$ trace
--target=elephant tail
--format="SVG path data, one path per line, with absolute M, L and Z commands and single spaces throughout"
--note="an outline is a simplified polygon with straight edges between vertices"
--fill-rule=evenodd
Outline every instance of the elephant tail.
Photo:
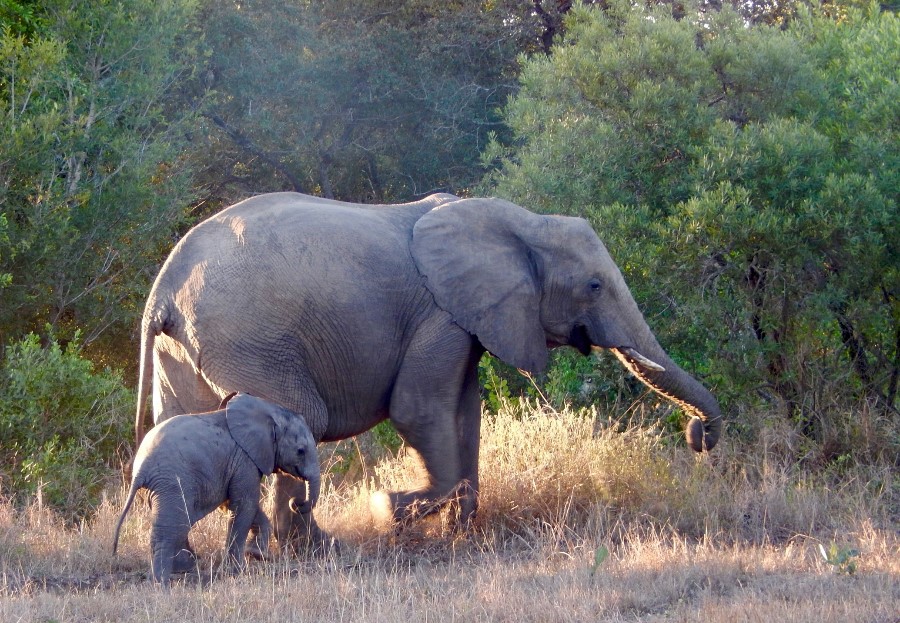
M 125 503 L 120 515 L 114 531 L 112 550 L 113 555 L 117 554 L 117 549 L 119 538 L 121 528 L 133 502 L 137 492 L 143 485 L 139 480 L 137 475 L 133 480 Z
M 139 447 L 144 435 L 144 428 L 146 417 L 146 406 L 152 380 L 153 368 L 153 346 L 155 338 L 155 334 L 145 314 L 141 332 L 141 350 L 139 366 L 137 408 L 135 423 L 135 431 L 136 443 L 135 448 Z
M 137 404 L 135 427 L 136 449 L 140 446 L 145 433 L 145 428 L 147 405 L 147 399 L 151 390 L 154 372 L 153 365 L 153 354 L 155 338 L 169 326 L 168 315 L 165 305 L 158 305 L 152 293 L 144 312 L 141 331 L 141 342 L 138 381 Z

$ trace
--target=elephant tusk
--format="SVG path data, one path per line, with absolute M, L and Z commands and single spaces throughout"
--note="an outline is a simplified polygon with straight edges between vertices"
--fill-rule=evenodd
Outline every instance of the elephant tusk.
M 641 367 L 648 370 L 658 372 L 665 372 L 665 367 L 644 356 L 636 350 L 630 347 L 623 347 L 619 348 L 612 348 L 630 361 L 640 364 Z M 597 352 L 605 350 L 604 348 L 593 344 L 590 349 Z
M 634 349 L 629 347 L 616 349 L 625 356 L 645 369 L 658 372 L 664 372 L 665 368 L 661 365 L 649 359 Z

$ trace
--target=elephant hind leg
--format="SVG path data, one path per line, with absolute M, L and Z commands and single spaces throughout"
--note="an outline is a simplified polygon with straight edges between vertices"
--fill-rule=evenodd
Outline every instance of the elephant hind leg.
M 184 550 L 180 548 L 180 544 L 187 541 L 187 530 L 173 529 L 162 526 L 154 525 L 152 529 L 150 541 L 152 554 L 151 569 L 154 580 L 164 586 L 168 586 L 173 572 L 182 572 L 174 569 L 176 560 Z
M 154 375 L 153 402 L 154 422 L 158 423 L 179 414 L 204 412 L 216 409 L 221 400 L 204 377 L 196 368 L 182 344 L 162 333 L 156 339 L 154 350 Z
M 274 531 L 279 547 L 286 551 L 293 550 L 294 552 L 323 550 L 336 543 L 328 534 L 319 527 L 314 518 L 308 499 L 307 483 L 288 475 L 275 473 L 275 486 L 274 511 L 273 515 Z
M 189 573 L 197 569 L 197 556 L 190 544 L 186 534 L 183 542 L 175 549 L 172 561 L 172 573 Z

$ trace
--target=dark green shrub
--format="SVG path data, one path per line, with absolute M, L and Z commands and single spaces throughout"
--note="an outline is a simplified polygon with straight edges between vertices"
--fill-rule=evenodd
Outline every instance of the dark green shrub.
M 0 376 L 0 477 L 4 494 L 23 499 L 34 495 L 40 490 L 45 504 L 80 517 L 95 503 L 104 487 L 118 475 L 119 452 L 131 435 L 130 423 L 134 400 L 131 392 L 125 388 L 119 374 L 108 369 L 95 371 L 91 362 L 81 357 L 77 339 L 62 347 L 52 335 L 43 346 L 38 335 L 31 334 L 8 347 Z

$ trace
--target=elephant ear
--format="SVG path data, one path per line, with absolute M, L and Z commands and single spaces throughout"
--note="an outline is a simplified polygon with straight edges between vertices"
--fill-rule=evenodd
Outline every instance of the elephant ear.
M 275 424 L 269 413 L 272 408 L 272 404 L 248 394 L 239 393 L 226 402 L 225 406 L 227 426 L 232 437 L 241 449 L 243 449 L 263 475 L 273 473 L 275 466 Z
M 543 218 L 509 202 L 497 199 L 464 199 L 439 206 L 422 216 L 414 226 L 411 250 L 415 262 L 437 304 L 449 313 L 457 324 L 476 337 L 487 350 L 504 361 L 518 368 L 537 373 L 545 369 L 548 357 L 545 334 L 540 322 L 540 290 L 536 267 L 530 246 L 526 241 L 530 233 L 541 228 Z

